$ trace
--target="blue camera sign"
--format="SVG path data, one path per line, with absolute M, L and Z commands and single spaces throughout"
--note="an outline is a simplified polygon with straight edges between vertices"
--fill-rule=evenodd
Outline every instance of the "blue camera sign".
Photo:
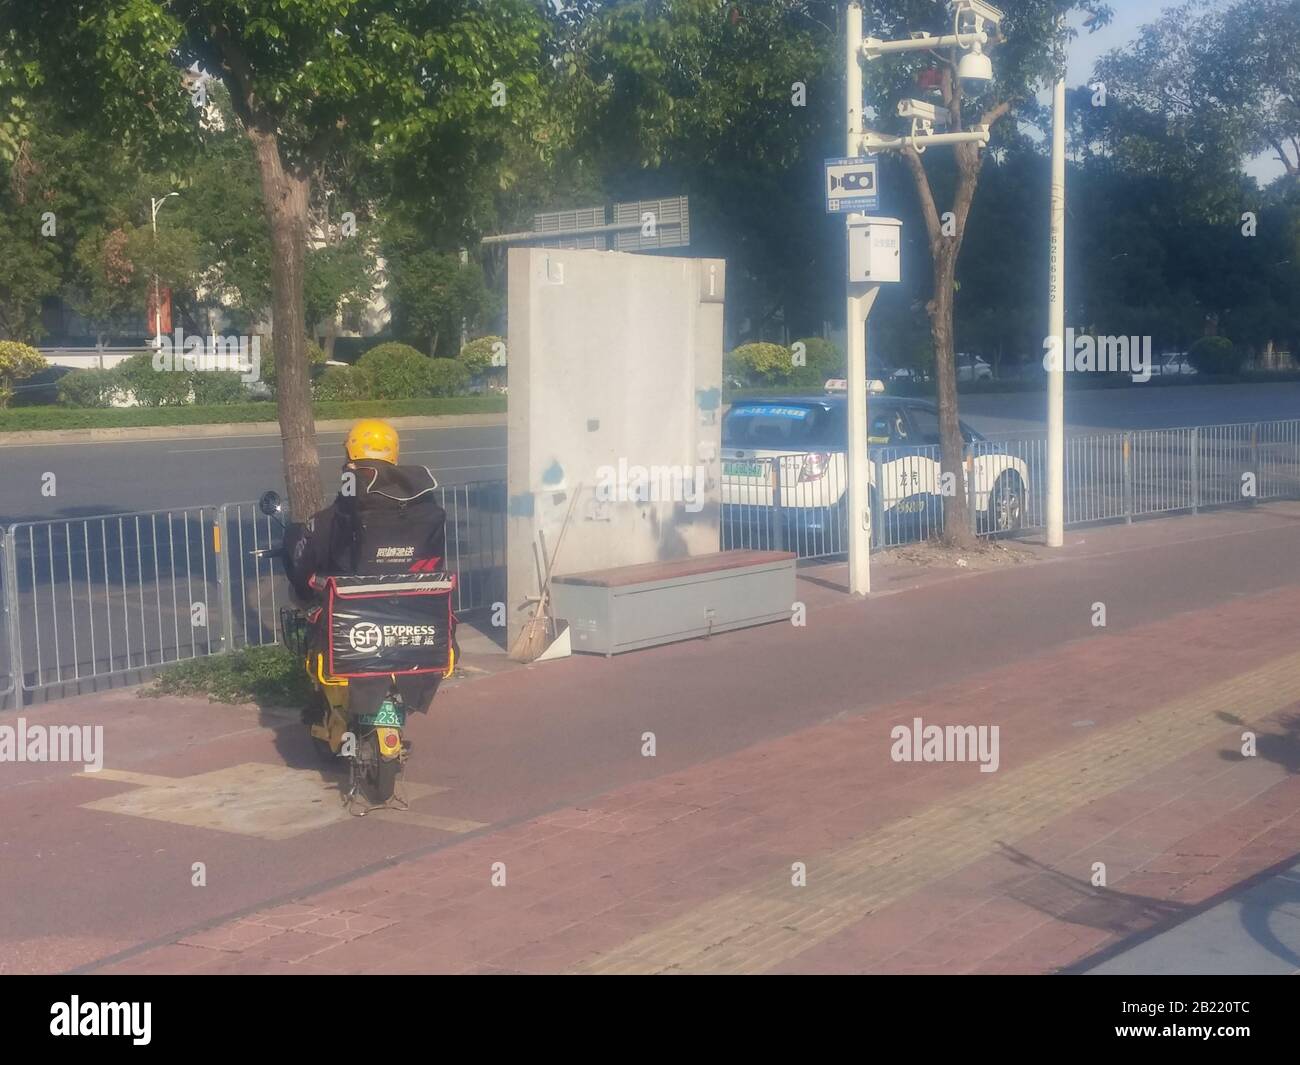
M 874 155 L 865 155 L 860 157 L 827 159 L 824 164 L 826 203 L 827 213 L 863 213 L 879 211 L 878 157 Z

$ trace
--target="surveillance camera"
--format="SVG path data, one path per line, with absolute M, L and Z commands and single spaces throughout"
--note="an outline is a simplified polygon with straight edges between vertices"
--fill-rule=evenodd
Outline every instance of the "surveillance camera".
M 980 23 L 986 23 L 993 27 L 999 27 L 1005 16 L 999 8 L 980 0 L 949 0 L 948 6 L 951 13 L 958 16 L 968 13 L 975 17 L 977 30 L 984 28 Z
M 915 119 L 945 128 L 949 123 L 950 119 L 949 109 L 926 101 L 915 99 L 905 99 L 898 102 L 898 113 L 900 117 Z

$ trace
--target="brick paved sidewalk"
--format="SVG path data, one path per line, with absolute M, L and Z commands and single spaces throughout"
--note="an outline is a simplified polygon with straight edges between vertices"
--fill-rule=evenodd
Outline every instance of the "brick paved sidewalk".
M 1053 652 L 860 715 L 850 715 L 465 841 L 273 909 L 256 912 L 102 966 L 100 972 L 232 973 L 603 972 L 1051 972 L 1191 909 L 1300 851 L 1299 654 L 1294 650 L 1300 604 L 1289 588 L 1111 635 L 1104 630 Z M 974 764 L 892 762 L 891 729 L 920 717 L 926 724 L 999 726 L 1000 767 L 985 774 Z M 1242 757 L 1243 732 L 1257 732 L 1257 757 Z M 806 870 L 806 886 L 795 886 L 797 862 Z

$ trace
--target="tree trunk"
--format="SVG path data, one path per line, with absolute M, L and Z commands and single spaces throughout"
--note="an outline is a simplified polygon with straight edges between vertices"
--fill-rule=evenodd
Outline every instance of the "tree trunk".
M 943 495 L 944 521 L 944 541 L 953 547 L 968 548 L 975 545 L 975 537 L 972 531 L 967 499 L 964 456 L 965 443 L 960 432 L 953 329 L 953 303 L 957 246 L 954 241 L 944 241 L 936 248 L 933 260 L 933 297 L 927 306 L 935 352 L 936 381 L 940 428 L 941 469 L 946 483 L 953 487 Z
M 281 431 L 285 481 L 293 520 L 304 521 L 321 509 L 323 505 L 306 346 L 304 286 L 306 243 L 311 178 L 301 169 L 284 167 L 275 131 L 251 126 L 248 133 L 256 152 L 272 244 L 272 343 L 276 363 L 276 402 Z

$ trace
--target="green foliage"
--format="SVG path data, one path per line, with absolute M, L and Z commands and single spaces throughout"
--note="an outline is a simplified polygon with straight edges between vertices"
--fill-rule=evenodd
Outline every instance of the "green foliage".
M 352 308 L 366 305 L 374 286 L 372 250 L 364 240 L 354 237 L 337 244 L 310 250 L 307 257 L 304 286 L 305 314 L 309 329 L 324 321 L 330 321 Z
M 95 325 L 101 336 L 114 334 L 117 320 L 130 316 L 140 321 L 156 276 L 160 287 L 183 291 L 193 285 L 198 275 L 198 238 L 189 230 L 173 227 L 161 228 L 156 235 L 148 228 L 139 228 L 128 222 L 113 228 L 93 227 L 76 245 L 73 258 L 80 284 L 69 293 L 73 305 Z
M 263 342 L 261 346 L 260 379 L 274 394 L 277 386 L 277 371 L 274 353 L 269 344 Z M 313 340 L 307 340 L 306 347 L 309 371 L 313 373 L 321 372 L 328 358 L 323 348 Z
M 132 393 L 137 404 L 146 407 L 174 406 L 188 403 L 191 392 L 191 376 L 188 372 L 154 369 L 153 354 L 141 353 L 124 360 L 114 368 L 122 389 Z
M 119 390 L 121 379 L 115 368 L 109 369 L 75 369 L 59 379 L 57 389 L 58 401 L 62 406 L 85 408 L 109 408 Z
M 431 360 L 409 345 L 388 341 L 366 351 L 358 361 L 357 367 L 365 372 L 371 381 L 372 395 L 379 399 L 419 398 L 427 395 L 429 365 Z
M 369 374 L 358 366 L 329 366 L 316 381 L 314 387 L 314 395 L 317 400 L 332 401 L 359 401 L 371 398 L 372 384 Z
M 489 373 L 496 368 L 493 363 L 496 353 L 496 345 L 500 344 L 504 353 L 504 339 L 498 336 L 483 336 L 470 341 L 460 350 L 459 359 L 471 376 L 478 376 Z
M 397 342 L 387 342 L 368 350 L 358 361 L 356 369 L 365 375 L 370 387 L 369 394 L 377 399 L 427 398 L 454 396 L 465 390 L 470 375 L 464 365 L 452 359 L 429 359 L 408 345 Z
M 272 403 L 263 401 L 204 407 L 185 405 L 148 408 L 138 407 L 100 409 L 35 406 L 0 411 L 0 433 L 48 430 L 114 428 L 240 423 L 276 423 L 276 406 Z M 323 401 L 314 404 L 315 418 L 348 421 L 367 417 L 434 416 L 460 414 L 504 413 L 506 407 L 505 396 L 457 396 L 452 398 L 433 399 L 335 402 Z
M 411 248 L 405 238 L 390 240 L 385 250 L 389 277 L 388 293 L 393 305 L 393 329 L 396 334 L 420 343 L 423 350 L 433 356 L 441 352 L 456 353 L 463 323 L 474 329 L 482 324 L 493 302 L 485 284 L 481 267 L 474 261 L 462 265 L 457 255 L 440 253 L 425 247 Z
M 1188 349 L 1188 360 L 1200 373 L 1230 375 L 1238 373 L 1245 359 L 1245 352 L 1232 343 L 1228 338 L 1220 336 L 1201 337 Z
M 470 374 L 465 365 L 453 359 L 434 359 L 429 361 L 426 373 L 425 395 L 429 397 L 450 397 L 463 393 L 468 386 Z
M 1096 74 L 1109 88 L 1108 115 L 1093 115 L 1089 131 L 1120 164 L 1161 176 L 1165 189 L 1177 187 L 1181 201 L 1195 204 L 1205 218 L 1229 219 L 1242 158 L 1261 153 L 1280 158 L 1292 176 L 1300 174 L 1300 9 L 1295 0 L 1235 0 L 1230 4 L 1183 4 L 1166 9 L 1125 48 L 1115 50 L 1097 63 Z
M 834 343 L 822 337 L 813 336 L 799 339 L 791 347 L 792 353 L 798 350 L 798 345 L 803 345 L 804 366 L 794 366 L 790 378 L 792 384 L 812 387 L 824 385 L 825 380 L 834 377 L 842 377 L 845 372 L 845 361 L 843 353 Z
M 208 406 L 244 402 L 248 397 L 248 390 L 239 373 L 230 371 L 195 371 L 188 375 L 192 391 L 192 402 L 196 405 Z
M 772 385 L 790 381 L 795 369 L 791 349 L 775 343 L 757 342 L 736 347 L 727 357 L 727 370 L 745 384 L 757 386 Z
M 308 705 L 314 695 L 301 661 L 281 645 L 269 645 L 188 660 L 163 669 L 151 684 L 141 689 L 139 697 L 186 696 L 206 697 L 212 701 L 228 704 L 252 702 L 262 706 L 295 708 Z
M 79 369 L 65 375 L 58 381 L 58 401 L 65 407 L 88 408 L 107 408 L 130 391 L 142 408 L 173 407 L 191 404 L 202 407 L 246 403 L 250 396 L 239 372 L 202 370 L 158 370 L 154 368 L 152 354 L 142 352 L 109 369 Z
M 167 166 L 191 159 L 194 147 L 215 133 L 181 84 L 182 71 L 198 68 L 223 81 L 230 93 L 230 111 L 258 150 L 264 215 L 278 248 L 269 265 L 275 280 L 274 328 L 283 354 L 298 358 L 297 333 L 308 328 L 302 289 L 289 270 L 305 252 L 314 179 L 328 166 L 352 166 L 362 171 L 375 188 L 390 183 L 421 203 L 435 203 L 462 228 L 505 143 L 527 128 L 540 96 L 545 22 L 534 0 L 176 0 L 99 0 L 92 4 L 49 4 L 35 0 L 9 0 L 0 7 L 0 102 L 13 95 L 13 71 L 67 116 L 89 116 L 97 137 Z M 299 443 L 304 422 L 312 416 L 301 395 L 283 403 L 280 411 L 288 464 L 311 460 Z M 310 478 L 291 468 L 287 480 L 296 505 L 315 502 L 320 493 Z M 5 120 L 5 145 L 15 143 L 11 125 Z
M 36 341 L 44 332 L 40 318 L 42 300 L 56 292 L 60 281 L 60 273 L 55 247 L 50 241 L 40 236 L 36 212 L 28 210 L 22 217 L 16 211 L 10 212 L 0 194 L 0 277 L 0 335 L 24 341 Z
M 18 341 L 0 340 L 0 409 L 6 408 L 14 393 L 14 383 L 46 370 L 48 363 L 38 350 Z

